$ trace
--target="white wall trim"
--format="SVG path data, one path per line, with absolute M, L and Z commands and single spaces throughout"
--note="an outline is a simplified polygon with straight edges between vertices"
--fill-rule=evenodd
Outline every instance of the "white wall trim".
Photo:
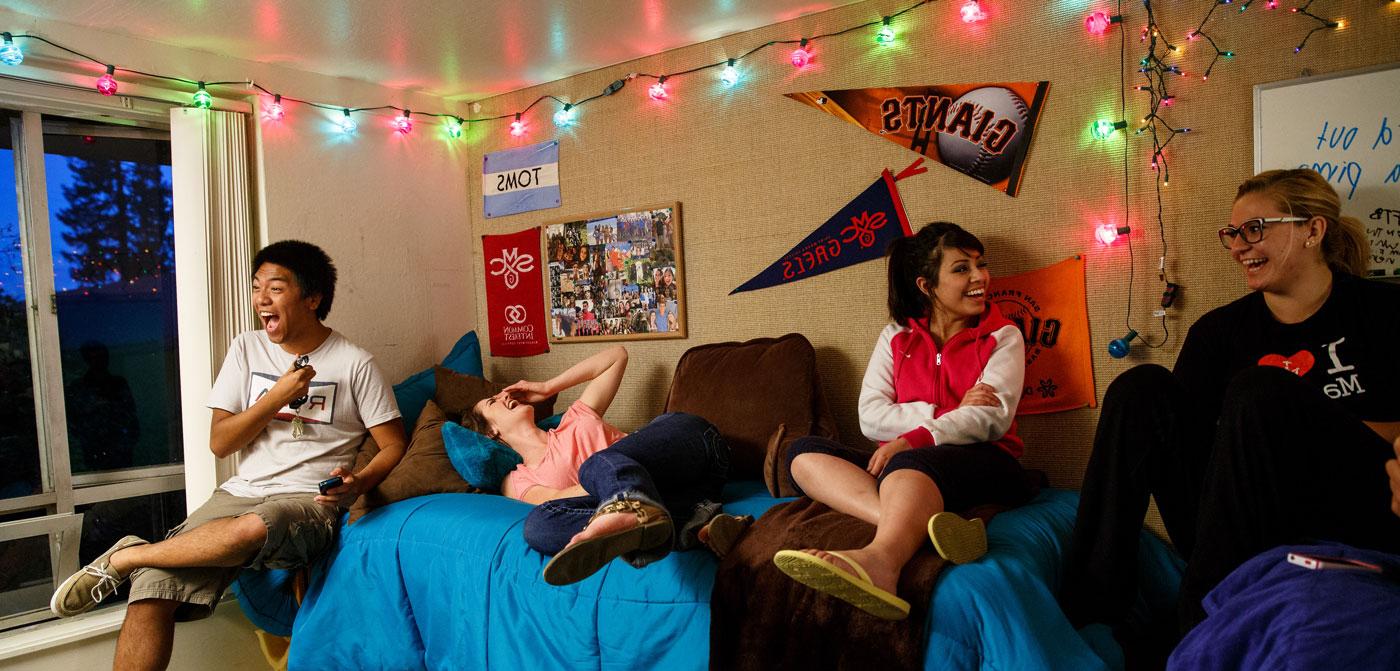
M 0 661 L 11 659 L 119 630 L 125 617 L 126 610 L 125 605 L 101 610 L 69 619 L 39 623 L 0 635 Z
M 187 510 L 195 510 L 237 466 L 233 458 L 216 459 L 209 449 L 210 411 L 204 405 L 232 338 L 253 327 L 249 276 L 254 243 L 249 181 L 250 175 L 247 133 L 248 116 L 239 113 L 183 108 L 170 111 L 176 266 L 179 274 L 177 293 L 182 415 Z

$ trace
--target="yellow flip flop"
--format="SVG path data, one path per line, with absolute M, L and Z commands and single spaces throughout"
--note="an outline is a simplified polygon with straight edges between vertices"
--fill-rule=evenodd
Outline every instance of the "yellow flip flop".
M 939 555 L 955 564 L 963 564 L 975 561 L 987 553 L 987 540 L 984 522 L 979 518 L 967 520 L 951 512 L 940 512 L 931 517 L 928 523 L 928 533 Z
M 885 620 L 902 620 L 908 617 L 910 604 L 897 596 L 874 585 L 861 565 L 838 552 L 826 551 L 841 559 L 854 570 L 853 574 L 817 556 L 794 550 L 781 550 L 774 557 L 774 562 L 781 571 L 798 582 L 823 593 L 840 599 L 870 614 Z

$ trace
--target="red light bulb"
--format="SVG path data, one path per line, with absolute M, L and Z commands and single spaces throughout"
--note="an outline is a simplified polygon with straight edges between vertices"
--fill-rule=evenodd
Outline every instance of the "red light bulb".
M 666 77 L 663 75 L 648 89 L 648 93 L 651 99 L 658 101 L 666 100 L 669 94 L 665 85 Z
M 1130 231 L 1129 226 L 1119 226 L 1110 223 L 1097 226 L 1095 230 L 1095 237 L 1105 246 L 1111 245 L 1122 235 L 1127 235 Z
M 978 0 L 968 0 L 962 6 L 960 10 L 962 21 L 966 23 L 974 23 L 985 19 L 986 15 L 980 6 Z

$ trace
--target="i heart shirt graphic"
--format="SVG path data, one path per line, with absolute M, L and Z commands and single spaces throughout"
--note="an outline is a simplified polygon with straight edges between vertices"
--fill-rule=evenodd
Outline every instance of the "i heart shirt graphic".
M 1259 359 L 1258 364 L 1264 366 L 1271 366 L 1281 368 L 1300 376 L 1304 376 L 1314 365 L 1315 359 L 1311 352 L 1303 350 L 1286 357 L 1278 354 L 1270 354 Z

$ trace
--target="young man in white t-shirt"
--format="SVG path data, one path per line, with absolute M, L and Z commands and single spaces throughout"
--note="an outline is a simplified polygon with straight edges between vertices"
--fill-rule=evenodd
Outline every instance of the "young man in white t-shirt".
M 169 662 L 175 622 L 207 618 L 241 567 L 294 568 L 308 564 L 332 545 L 340 511 L 362 493 L 380 483 L 404 453 L 405 435 L 393 395 L 368 353 L 323 324 L 333 301 L 336 271 L 328 256 L 314 244 L 285 240 L 264 248 L 253 258 L 253 304 L 264 330 L 243 333 L 233 341 L 207 402 L 213 413 L 210 448 L 217 457 L 240 454 L 239 470 L 162 542 L 154 543 L 129 535 L 59 586 L 50 605 L 63 618 L 88 611 L 130 577 L 132 589 L 116 653 L 116 668 L 164 668 Z M 366 429 L 382 449 L 360 472 L 351 472 Z M 318 492 L 318 484 L 332 477 L 342 480 Z

